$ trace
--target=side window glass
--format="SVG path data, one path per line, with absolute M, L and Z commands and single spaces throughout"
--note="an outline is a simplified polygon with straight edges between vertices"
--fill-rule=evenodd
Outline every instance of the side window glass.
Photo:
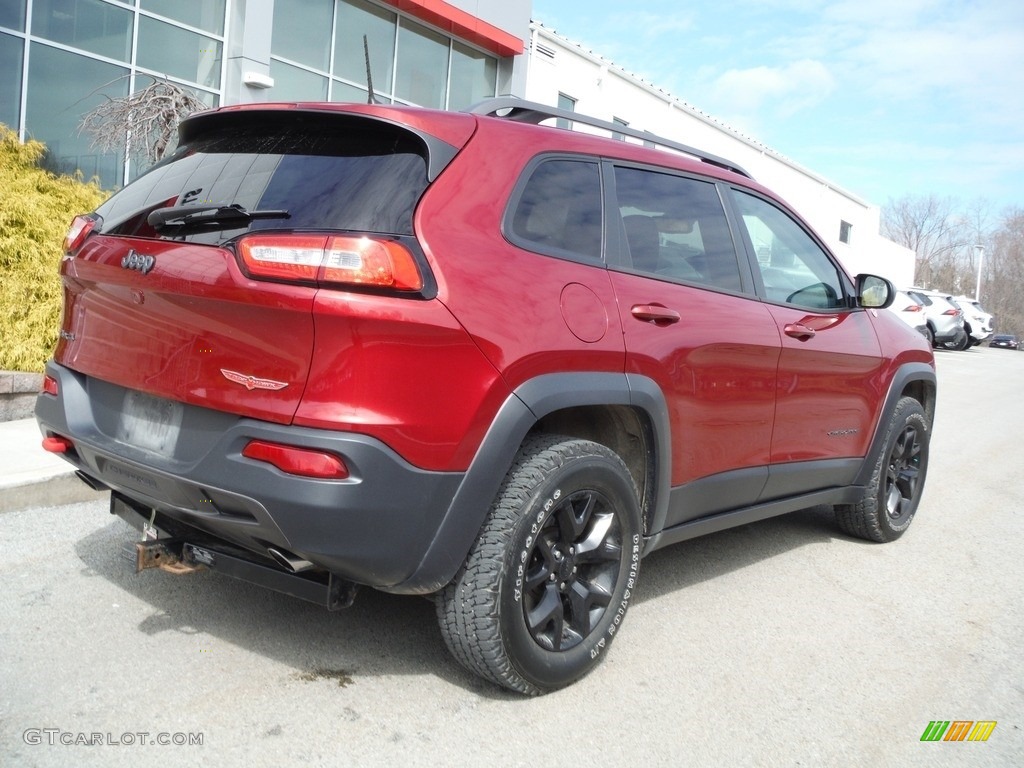
M 799 224 L 783 211 L 758 197 L 734 190 L 733 194 L 754 250 L 764 285 L 766 297 L 769 301 L 814 309 L 832 309 L 846 306 L 842 283 L 837 269 L 827 255 Z
M 615 167 L 616 196 L 625 233 L 630 266 L 635 270 L 657 276 L 704 284 L 725 290 L 740 291 L 741 283 L 736 254 L 723 207 L 714 183 L 647 170 Z
M 543 162 L 535 168 L 522 191 L 510 220 L 509 233 L 511 239 L 526 248 L 555 255 L 564 255 L 599 262 L 602 258 L 602 198 L 599 166 L 596 162 L 558 159 Z

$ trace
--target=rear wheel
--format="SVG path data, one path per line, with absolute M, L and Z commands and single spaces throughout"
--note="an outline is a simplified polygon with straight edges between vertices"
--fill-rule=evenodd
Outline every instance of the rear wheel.
M 926 475 L 929 451 L 930 429 L 923 409 L 919 402 L 907 396 L 899 401 L 889 424 L 885 441 L 876 462 L 870 482 L 861 500 L 853 505 L 836 505 L 836 521 L 847 534 L 879 542 L 888 542 L 899 538 L 909 527 L 920 501 Z
M 582 677 L 603 659 L 623 619 L 636 584 L 641 546 L 640 514 L 635 485 L 622 460 L 607 447 L 589 441 L 555 436 L 543 436 L 526 441 L 505 479 L 476 542 L 454 580 L 442 592 L 437 602 L 438 620 L 447 646 L 462 665 L 495 683 L 526 694 L 537 694 L 560 688 Z

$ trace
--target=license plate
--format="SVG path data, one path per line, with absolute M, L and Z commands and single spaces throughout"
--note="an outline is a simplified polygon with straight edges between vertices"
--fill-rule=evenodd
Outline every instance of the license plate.
M 180 403 L 158 398 L 139 392 L 129 390 L 125 394 L 118 424 L 117 439 L 129 445 L 169 456 L 173 454 L 180 431 L 183 413 L 183 408 Z

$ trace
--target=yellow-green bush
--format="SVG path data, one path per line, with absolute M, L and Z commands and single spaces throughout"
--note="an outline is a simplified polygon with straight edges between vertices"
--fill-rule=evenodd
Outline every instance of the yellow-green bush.
M 39 142 L 20 143 L 17 133 L 0 124 L 0 370 L 41 371 L 56 342 L 60 317 L 61 289 L 58 273 L 63 239 L 74 215 L 95 209 L 107 195 L 96 184 L 65 176 L 56 176 L 40 168 L 37 163 L 46 148 Z

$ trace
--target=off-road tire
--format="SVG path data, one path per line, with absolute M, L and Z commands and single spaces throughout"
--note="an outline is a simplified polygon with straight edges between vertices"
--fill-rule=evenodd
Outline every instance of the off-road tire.
M 586 674 L 603 659 L 621 625 L 635 588 L 641 553 L 641 528 L 637 489 L 620 456 L 601 444 L 562 436 L 540 436 L 527 439 L 503 482 L 476 541 L 455 578 L 437 597 L 437 615 L 444 639 L 453 656 L 467 669 L 501 686 L 532 696 L 564 687 Z
M 882 449 L 876 460 L 871 479 L 861 500 L 855 504 L 835 506 L 836 522 L 847 534 L 877 542 L 890 542 L 900 537 L 907 529 L 915 516 L 925 482 L 929 454 L 930 426 L 921 404 L 911 397 L 902 397 L 898 403 L 888 426 Z

